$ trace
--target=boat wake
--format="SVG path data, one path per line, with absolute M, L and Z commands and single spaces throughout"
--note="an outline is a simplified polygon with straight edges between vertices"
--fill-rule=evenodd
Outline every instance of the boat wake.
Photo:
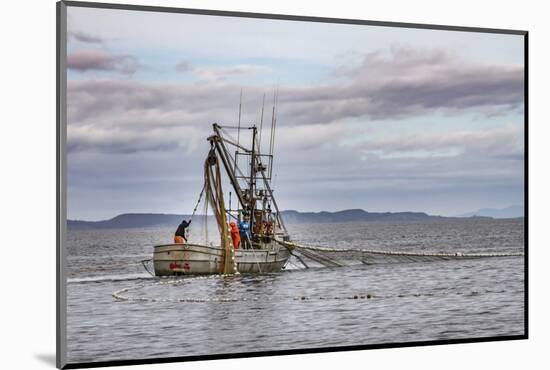
M 107 282 L 131 281 L 136 280 L 150 280 L 154 278 L 148 274 L 144 273 L 139 274 L 124 274 L 114 275 L 94 276 L 71 278 L 67 278 L 67 283 L 70 284 L 84 283 Z

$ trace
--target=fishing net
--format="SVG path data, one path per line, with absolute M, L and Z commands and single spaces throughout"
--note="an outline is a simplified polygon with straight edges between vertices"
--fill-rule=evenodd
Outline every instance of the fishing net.
M 224 252 L 224 260 L 222 273 L 227 274 L 236 272 L 235 254 L 232 242 L 228 229 L 225 205 L 222 188 L 222 181 L 219 162 L 212 148 L 204 164 L 204 183 L 205 197 L 213 212 L 219 230 L 221 247 Z
M 307 269 L 312 263 L 326 267 L 334 267 L 360 263 L 368 265 L 413 262 L 429 262 L 449 260 L 459 260 L 504 257 L 523 256 L 523 253 L 433 253 L 411 252 L 382 251 L 378 250 L 354 249 L 331 248 L 312 246 L 307 246 L 291 242 L 277 240 L 277 242 L 287 247 L 293 256 L 296 257 Z

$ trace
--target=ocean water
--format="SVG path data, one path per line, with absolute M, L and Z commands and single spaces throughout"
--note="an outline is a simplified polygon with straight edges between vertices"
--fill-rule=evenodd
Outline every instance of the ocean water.
M 69 230 L 68 236 L 67 333 L 69 363 L 263 351 L 452 339 L 524 335 L 524 257 L 507 257 L 457 261 L 415 262 L 381 265 L 366 265 L 352 261 L 345 267 L 304 269 L 297 260 L 290 260 L 286 269 L 278 273 L 231 276 L 156 278 L 146 272 L 140 261 L 152 257 L 153 245 L 170 242 L 174 231 L 173 228 L 98 230 Z M 400 251 L 463 253 L 524 253 L 524 224 L 522 219 L 509 220 L 450 220 L 430 222 L 390 222 L 287 225 L 293 240 L 308 245 Z M 200 238 L 197 230 L 190 238 Z

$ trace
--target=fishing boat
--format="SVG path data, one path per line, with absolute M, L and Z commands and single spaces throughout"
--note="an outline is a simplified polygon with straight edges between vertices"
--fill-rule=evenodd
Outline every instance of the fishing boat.
M 154 246 L 153 260 L 155 276 L 229 274 L 277 272 L 284 269 L 290 257 L 294 257 L 307 269 L 312 261 L 315 266 L 338 267 L 346 265 L 349 261 L 368 265 L 382 263 L 428 262 L 432 261 L 474 259 L 482 258 L 522 256 L 522 253 L 434 253 L 372 250 L 366 249 L 318 247 L 302 245 L 291 241 L 275 199 L 271 185 L 273 166 L 273 153 L 276 121 L 274 105 L 268 151 L 263 154 L 261 142 L 262 122 L 260 121 L 259 139 L 257 126 L 241 127 L 240 122 L 236 127 L 213 124 L 213 134 L 207 138 L 211 148 L 204 162 L 204 182 L 193 216 L 204 195 L 205 215 L 209 206 L 214 214 L 219 233 L 219 244 L 186 242 L 182 244 L 164 244 Z M 229 192 L 229 206 L 226 207 L 222 182 L 228 182 L 238 201 L 237 208 L 231 209 L 231 192 Z M 242 130 L 246 130 L 252 143 L 247 147 L 241 143 L 240 134 Z M 236 243 L 233 239 L 236 229 L 231 223 L 247 226 L 236 233 L 240 235 L 240 242 Z M 233 138 L 226 130 L 237 129 L 237 139 Z M 229 151 L 230 147 L 236 148 L 234 152 Z
M 273 165 L 273 153 L 276 122 L 274 105 L 268 151 L 262 154 L 261 143 L 262 123 L 259 132 L 256 126 L 242 127 L 239 120 L 239 126 L 223 126 L 216 123 L 212 124 L 213 134 L 206 139 L 211 146 L 204 164 L 204 185 L 199 197 L 199 203 L 204 195 L 206 207 L 210 207 L 215 217 L 220 236 L 219 245 L 198 244 L 191 242 L 180 244 L 164 244 L 154 246 L 153 262 L 155 276 L 192 275 L 253 273 L 276 272 L 284 268 L 291 254 L 289 247 L 285 245 L 290 239 L 274 196 L 271 184 Z M 231 210 L 231 191 L 229 199 L 229 207 L 226 208 L 222 183 L 228 181 L 237 198 L 238 206 Z M 240 242 L 236 245 L 232 239 L 230 223 L 232 221 L 239 225 Z M 241 143 L 241 136 L 251 139 L 250 145 L 246 146 Z M 236 130 L 237 140 L 227 131 Z

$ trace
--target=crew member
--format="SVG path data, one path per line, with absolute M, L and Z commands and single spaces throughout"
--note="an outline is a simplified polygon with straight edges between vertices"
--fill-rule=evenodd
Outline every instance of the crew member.
M 187 221 L 183 220 L 178 227 L 175 233 L 174 239 L 174 243 L 177 244 L 185 244 L 186 242 L 186 236 L 185 231 L 186 233 L 186 228 L 188 228 L 191 222 L 191 220 Z
M 238 226 L 240 234 L 240 238 L 243 240 L 247 241 L 249 243 L 249 247 L 251 247 L 250 238 L 250 232 L 248 223 L 244 220 L 240 221 Z
M 230 221 L 230 225 L 231 231 L 230 229 L 234 249 L 238 249 L 240 245 L 241 238 L 240 237 L 240 232 L 238 228 L 237 227 L 236 223 L 232 221 L 231 223 Z

